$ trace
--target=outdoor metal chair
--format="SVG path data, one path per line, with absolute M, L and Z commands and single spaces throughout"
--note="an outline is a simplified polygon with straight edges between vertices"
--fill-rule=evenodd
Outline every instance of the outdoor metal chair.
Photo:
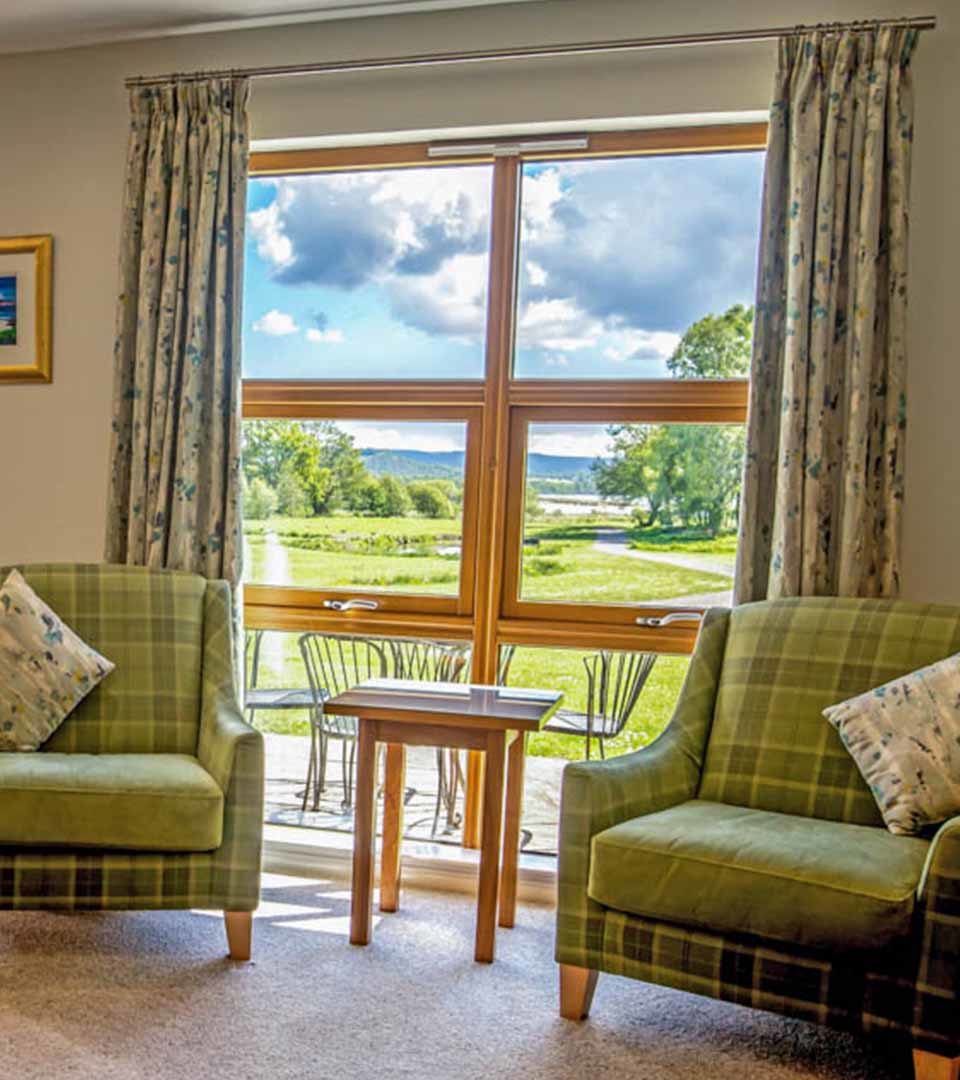
M 544 727 L 545 731 L 578 736 L 585 738 L 585 757 L 590 760 L 591 742 L 594 738 L 598 741 L 601 759 L 605 757 L 605 740 L 613 738 L 621 733 L 629 720 L 656 661 L 656 654 L 637 652 L 617 652 L 605 650 L 587 657 L 583 661 L 587 677 L 587 712 L 583 713 L 570 710 L 560 710 Z
M 246 631 L 245 637 L 244 668 L 244 708 L 249 721 L 253 726 L 255 713 L 260 710 L 284 710 L 299 709 L 308 710 L 313 707 L 314 695 L 308 686 L 289 688 L 258 687 L 261 649 L 265 630 Z
M 389 639 L 388 644 L 391 655 L 393 673 L 396 678 L 436 682 L 459 682 L 468 668 L 471 647 L 467 644 L 450 644 L 420 639 Z M 462 768 L 458 752 L 438 747 L 436 751 L 438 776 L 437 793 L 431 836 L 436 836 L 439 826 L 441 809 L 445 808 L 447 829 L 454 829 L 461 823 L 456 808 L 458 790 L 462 781 Z
M 344 810 L 351 808 L 357 732 L 356 718 L 324 714 L 323 702 L 368 679 L 385 677 L 387 673 L 387 656 L 381 644 L 364 637 L 309 632 L 300 636 L 298 643 L 311 689 L 311 748 L 306 787 L 304 792 L 303 809 L 307 809 L 312 796 L 312 810 L 318 810 L 320 797 L 325 781 L 328 743 L 330 739 L 341 739 L 344 795 L 341 805 Z

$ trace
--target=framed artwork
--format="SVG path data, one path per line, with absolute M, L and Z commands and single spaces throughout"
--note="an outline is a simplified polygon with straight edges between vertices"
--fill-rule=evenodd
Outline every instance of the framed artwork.
M 51 378 L 52 312 L 52 237 L 47 235 L 0 238 L 0 382 L 49 382 Z

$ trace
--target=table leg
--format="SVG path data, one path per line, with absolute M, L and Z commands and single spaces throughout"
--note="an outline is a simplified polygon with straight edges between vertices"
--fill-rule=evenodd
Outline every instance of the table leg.
M 387 745 L 384 790 L 383 845 L 381 860 L 380 895 L 380 911 L 385 912 L 397 912 L 399 905 L 402 833 L 403 829 L 403 804 L 406 745 L 392 743 Z
M 487 733 L 485 753 L 481 841 L 475 957 L 478 962 L 492 962 L 494 958 L 504 791 L 504 763 L 506 744 L 506 736 L 504 731 L 491 731 Z
M 480 840 L 482 803 L 483 769 L 484 755 L 482 751 L 470 750 L 467 754 L 467 766 L 464 801 L 463 834 L 462 847 L 469 849 L 476 849 L 480 847 Z
M 515 919 L 518 861 L 520 838 L 522 802 L 524 777 L 526 733 L 516 732 L 508 751 L 508 767 L 503 847 L 503 859 L 500 884 L 499 913 L 499 926 L 506 928 L 513 927 Z
M 356 770 L 356 787 L 350 940 L 353 945 L 367 945 L 372 933 L 372 901 L 375 855 L 376 754 L 375 722 L 359 719 L 359 725 Z

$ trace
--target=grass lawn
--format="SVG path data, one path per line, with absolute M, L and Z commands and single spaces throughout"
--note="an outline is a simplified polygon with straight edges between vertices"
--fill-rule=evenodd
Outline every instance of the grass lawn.
M 461 523 L 456 519 L 340 517 L 299 519 L 276 518 L 247 524 L 245 548 L 246 582 L 321 587 L 384 588 L 455 595 L 458 589 L 460 563 L 458 554 L 437 554 L 435 549 L 459 544 Z M 676 552 L 733 558 L 735 536 L 710 538 L 677 530 L 631 530 L 622 554 L 596 550 L 597 529 L 627 531 L 626 521 L 598 518 L 539 519 L 527 525 L 527 537 L 538 541 L 524 548 L 522 597 L 531 600 L 577 600 L 608 603 L 649 602 L 729 589 L 730 577 L 642 558 L 642 552 Z M 689 659 L 663 655 L 658 660 L 625 732 L 606 746 L 613 756 L 647 745 L 669 720 Z M 586 680 L 582 660 L 591 651 L 518 647 L 508 676 L 510 685 L 559 689 L 565 693 L 564 707 L 585 711 Z M 258 686 L 306 686 L 295 633 L 269 632 L 263 642 Z M 584 756 L 583 738 L 545 733 L 530 740 L 530 754 L 575 760 Z M 256 725 L 267 732 L 308 735 L 309 719 L 305 711 L 257 712 Z

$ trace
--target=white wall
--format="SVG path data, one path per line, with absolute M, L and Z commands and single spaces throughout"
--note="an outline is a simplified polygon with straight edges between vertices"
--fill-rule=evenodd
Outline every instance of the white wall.
M 912 598 L 960 602 L 960 487 L 954 478 L 960 377 L 955 328 L 960 233 L 960 145 L 954 121 L 960 113 L 960 9 L 954 0 L 733 0 L 548 0 L 542 3 L 178 37 L 110 46 L 0 58 L 0 236 L 49 231 L 55 236 L 54 382 L 39 386 L 0 386 L 0 562 L 43 559 L 99 559 L 102 547 L 109 430 L 116 255 L 127 118 L 123 79 L 129 75 L 250 64 L 265 64 L 774 25 L 933 12 L 941 27 L 923 37 L 916 57 L 917 129 L 914 176 L 911 320 L 912 325 L 906 527 L 905 593 Z M 386 131 L 471 125 L 766 108 L 775 54 L 769 42 L 528 63 L 257 82 L 252 99 L 254 138 Z

